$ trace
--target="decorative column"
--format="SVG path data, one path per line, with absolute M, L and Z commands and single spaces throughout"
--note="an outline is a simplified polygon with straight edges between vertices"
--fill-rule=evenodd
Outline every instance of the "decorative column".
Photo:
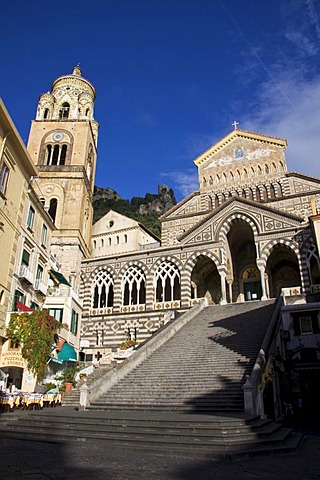
M 228 279 L 227 281 L 229 292 L 230 303 L 234 302 L 233 301 L 233 293 L 232 291 L 233 279 Z
M 221 301 L 221 305 L 223 305 L 227 304 L 226 291 L 226 272 L 224 269 L 218 268 L 219 276 L 220 274 L 221 286 L 221 294 L 222 298 Z
M 263 301 L 268 299 L 267 292 L 266 292 L 265 273 L 265 265 L 261 263 L 262 262 L 258 260 L 257 263 L 258 268 L 260 272 L 260 276 L 262 291 L 262 295 L 261 300 Z

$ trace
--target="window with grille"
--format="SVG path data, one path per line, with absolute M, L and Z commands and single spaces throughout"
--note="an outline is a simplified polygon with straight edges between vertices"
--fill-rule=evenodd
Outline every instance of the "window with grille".
M 92 308 L 100 308 L 109 307 L 113 306 L 113 279 L 111 274 L 107 271 L 100 271 L 96 276 L 93 283 L 92 290 Z
M 179 270 L 177 266 L 170 262 L 163 262 L 158 268 L 155 274 L 154 282 L 155 288 L 155 301 L 160 302 L 178 300 L 180 299 L 180 274 Z
M 123 276 L 122 281 L 122 305 L 128 305 L 145 304 L 145 275 L 143 271 L 138 267 L 134 266 L 130 266 Z

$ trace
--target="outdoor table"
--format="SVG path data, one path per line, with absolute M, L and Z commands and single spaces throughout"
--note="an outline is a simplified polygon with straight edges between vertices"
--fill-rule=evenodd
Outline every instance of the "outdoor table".
M 27 409 L 38 409 L 43 408 L 43 395 L 41 394 L 35 394 L 31 393 L 33 394 L 24 394 L 21 402 L 22 408 Z

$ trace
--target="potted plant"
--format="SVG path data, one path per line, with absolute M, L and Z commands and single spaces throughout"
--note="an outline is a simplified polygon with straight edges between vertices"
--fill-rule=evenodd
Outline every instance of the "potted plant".
M 123 342 L 119 345 L 120 350 L 125 350 L 132 347 L 136 347 L 138 343 L 134 340 L 129 339 Z
M 62 374 L 61 376 L 63 383 L 65 387 L 65 391 L 67 391 L 71 390 L 74 385 L 75 387 L 76 382 L 75 380 L 76 368 L 73 366 L 69 366 Z

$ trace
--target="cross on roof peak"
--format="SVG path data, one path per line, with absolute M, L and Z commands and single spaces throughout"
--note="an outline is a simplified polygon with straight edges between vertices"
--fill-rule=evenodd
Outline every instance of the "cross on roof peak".
M 234 130 L 236 130 L 238 125 L 239 125 L 239 122 L 235 121 L 232 123 L 232 126 L 234 126 Z

